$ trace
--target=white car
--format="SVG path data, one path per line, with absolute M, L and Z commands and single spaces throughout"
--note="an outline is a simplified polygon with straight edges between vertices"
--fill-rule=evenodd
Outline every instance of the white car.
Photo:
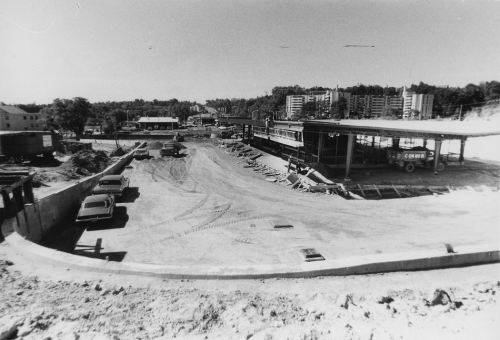
M 226 130 L 229 128 L 226 126 L 219 126 L 218 128 L 221 130 Z

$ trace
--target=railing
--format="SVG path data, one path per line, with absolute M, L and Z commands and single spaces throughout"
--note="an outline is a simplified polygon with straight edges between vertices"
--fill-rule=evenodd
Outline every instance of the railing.
M 254 127 L 254 133 L 257 133 L 270 136 L 282 138 L 295 141 L 302 141 L 302 132 L 298 131 L 285 130 L 283 129 L 269 128 L 269 133 L 266 133 L 266 128 L 264 127 Z

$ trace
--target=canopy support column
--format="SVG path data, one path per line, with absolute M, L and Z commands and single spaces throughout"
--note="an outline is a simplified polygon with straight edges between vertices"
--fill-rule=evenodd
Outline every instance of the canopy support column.
M 440 140 L 435 140 L 435 146 L 434 165 L 434 174 L 437 175 L 438 173 L 437 169 L 440 161 L 440 157 L 441 145 L 442 141 Z
M 348 141 L 346 159 L 346 170 L 345 181 L 350 181 L 350 173 L 352 160 L 352 156 L 354 147 L 354 143 L 356 135 L 352 134 L 348 134 Z
M 318 147 L 318 154 L 317 161 L 318 163 L 321 162 L 323 152 L 324 144 L 324 133 L 320 132 L 319 136 Z
M 465 138 L 461 140 L 460 152 L 459 159 L 460 165 L 463 165 L 464 161 L 464 153 L 466 140 Z
M 394 138 L 393 136 L 392 141 L 393 150 L 394 149 L 398 149 L 399 147 L 400 138 Z

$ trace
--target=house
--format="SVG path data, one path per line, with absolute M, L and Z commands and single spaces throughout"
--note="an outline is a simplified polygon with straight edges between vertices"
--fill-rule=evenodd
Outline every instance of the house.
M 43 131 L 43 125 L 41 121 L 42 116 L 41 113 L 28 113 L 18 107 L 6 105 L 0 105 L 0 131 Z

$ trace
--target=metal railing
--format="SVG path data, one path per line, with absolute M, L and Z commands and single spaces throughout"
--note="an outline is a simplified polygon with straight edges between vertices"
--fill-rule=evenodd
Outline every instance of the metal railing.
M 254 127 L 254 133 L 257 133 L 270 136 L 282 138 L 295 141 L 301 141 L 301 135 L 302 133 L 298 131 L 284 130 L 285 129 L 268 128 L 269 132 L 267 135 L 265 127 Z

